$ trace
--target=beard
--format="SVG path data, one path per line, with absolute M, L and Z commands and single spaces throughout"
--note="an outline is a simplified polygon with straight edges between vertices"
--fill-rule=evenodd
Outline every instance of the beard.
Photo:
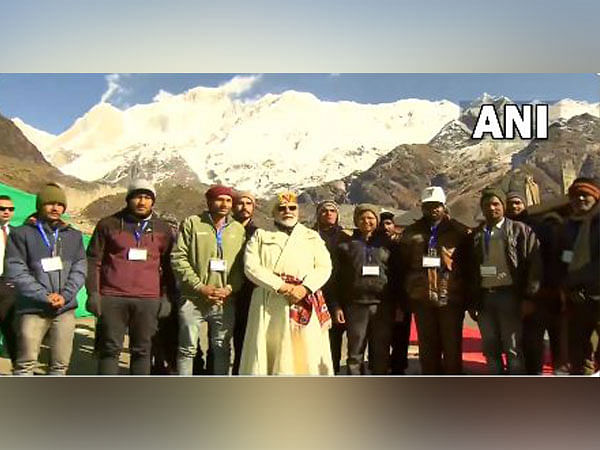
M 298 222 L 298 217 L 294 217 L 294 218 L 281 219 L 277 218 L 274 220 L 279 224 L 289 228 L 294 227 Z

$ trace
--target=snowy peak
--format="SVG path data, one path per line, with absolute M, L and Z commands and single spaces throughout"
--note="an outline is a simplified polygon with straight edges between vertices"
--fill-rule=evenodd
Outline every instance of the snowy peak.
M 15 118 L 11 119 L 14 124 L 18 127 L 28 140 L 32 143 L 42 152 L 42 149 L 47 147 L 50 143 L 56 139 L 56 135 L 47 132 L 36 128 L 26 123 L 16 116 Z

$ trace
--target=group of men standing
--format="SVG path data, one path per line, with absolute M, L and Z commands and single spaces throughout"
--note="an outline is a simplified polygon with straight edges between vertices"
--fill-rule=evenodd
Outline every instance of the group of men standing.
M 353 216 L 355 228 L 350 234 L 339 225 L 339 207 L 333 200 L 318 203 L 314 230 L 299 222 L 299 200 L 294 192 L 281 192 L 272 204 L 273 232 L 257 228 L 252 220 L 257 199 L 251 194 L 217 184 L 206 191 L 207 211 L 186 218 L 176 228 L 153 213 L 157 193 L 150 182 L 135 179 L 128 188 L 125 208 L 97 223 L 85 256 L 81 233 L 60 220 L 67 207 L 65 192 L 55 184 L 46 185 L 37 196 L 37 211 L 20 228 L 6 228 L 14 208 L 9 197 L 0 197 L 1 251 L 6 248 L 0 295 L 17 299 L 7 308 L 0 308 L 3 332 L 16 374 L 33 374 L 43 337 L 49 330 L 50 374 L 65 374 L 69 364 L 75 324 L 76 294 L 85 282 L 88 292 L 87 309 L 97 317 L 95 348 L 99 374 L 117 375 L 125 334 L 129 336 L 130 374 L 143 375 L 154 373 L 193 375 L 195 362 L 204 354 L 199 348 L 201 323 L 208 324 L 207 374 L 229 375 L 234 345 L 232 374 L 265 375 L 329 375 L 341 373 L 343 333 L 347 335 L 347 374 L 402 374 L 406 370 L 410 328 L 413 313 L 418 333 L 419 357 L 422 374 L 462 374 L 463 323 L 466 310 L 478 324 L 489 374 L 541 374 L 545 331 L 549 331 L 554 369 L 583 375 L 593 359 L 590 338 L 594 330 L 600 333 L 600 231 L 598 227 L 600 186 L 594 179 L 578 178 L 569 189 L 570 216 L 548 214 L 535 221 L 528 217 L 522 196 L 491 187 L 484 189 L 479 202 L 485 221 L 473 230 L 451 217 L 443 188 L 428 186 L 421 194 L 422 218 L 397 234 L 392 214 L 365 203 L 355 207 Z

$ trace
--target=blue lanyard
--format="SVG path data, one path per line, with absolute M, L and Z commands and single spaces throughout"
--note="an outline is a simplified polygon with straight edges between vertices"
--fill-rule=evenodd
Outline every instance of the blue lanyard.
M 429 240 L 428 247 L 429 250 L 437 248 L 438 238 L 438 229 L 439 225 L 434 225 L 436 226 L 431 227 L 431 235 Z
M 489 254 L 489 247 L 492 235 L 492 228 L 490 228 L 486 226 L 483 231 L 484 231 L 484 243 L 485 255 Z
M 44 243 L 49 250 L 50 250 L 52 254 L 58 238 L 59 229 L 57 228 L 55 229 L 53 234 L 54 238 L 54 242 L 52 243 L 51 244 L 46 233 L 42 226 L 41 221 L 37 221 L 36 226 L 41 236 Z
M 136 241 L 136 244 L 139 246 L 143 234 L 149 223 L 149 220 L 145 220 L 139 230 L 137 229 L 134 230 L 134 237 Z

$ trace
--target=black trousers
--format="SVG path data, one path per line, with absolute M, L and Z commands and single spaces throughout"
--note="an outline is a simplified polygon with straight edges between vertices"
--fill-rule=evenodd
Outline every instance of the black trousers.
M 391 348 L 392 350 L 390 359 L 391 373 L 394 375 L 403 375 L 408 367 L 408 349 L 410 342 L 410 335 L 412 315 L 412 311 L 405 311 L 404 321 L 399 322 L 395 321 L 393 324 L 392 333 Z
M 413 306 L 418 334 L 419 358 L 422 374 L 429 375 L 452 374 L 458 375 L 462 373 L 462 332 L 464 316 L 464 310 L 461 306 L 449 304 L 445 306 L 430 305 L 424 302 L 418 302 Z
M 347 362 L 348 374 L 353 375 L 364 374 L 364 367 L 363 363 L 365 351 L 368 343 L 370 357 L 369 366 L 374 375 L 387 375 L 389 366 L 389 353 L 394 315 L 395 311 L 393 305 L 387 303 L 371 304 L 352 303 L 347 307 L 346 314 L 348 345 L 348 357 Z
M 13 367 L 16 360 L 17 350 L 17 332 L 15 324 L 15 288 L 1 280 L 0 279 L 0 330 L 4 338 L 4 345 L 13 365 Z
M 346 327 L 345 324 L 336 324 L 334 323 L 329 331 L 330 346 L 333 364 L 334 371 L 335 375 L 340 373 L 341 365 L 342 349 L 343 335 L 346 331 Z
M 234 356 L 232 371 L 232 375 L 239 375 L 239 368 L 247 324 L 248 319 L 248 315 L 252 292 L 251 290 L 246 295 L 242 295 L 236 298 L 235 320 L 233 334 Z
M 97 324 L 99 328 L 98 339 L 98 374 L 103 375 L 115 375 L 119 374 L 118 360 L 123 347 L 123 340 L 127 329 L 129 336 L 130 364 L 130 375 L 147 375 L 151 373 L 151 361 L 152 339 L 157 331 L 158 321 L 159 299 L 146 299 L 103 296 L 102 300 L 102 315 Z
M 586 360 L 592 358 L 592 350 L 590 342 L 591 336 L 595 330 L 600 337 L 600 301 L 594 301 L 589 299 L 583 303 L 576 303 L 572 304 L 569 318 L 569 330 L 568 335 L 569 339 L 569 358 L 571 365 L 571 373 L 577 375 L 586 374 L 594 369 L 590 368 L 586 369 Z
M 552 365 L 555 370 L 566 364 L 568 359 L 567 352 L 567 329 L 566 316 L 560 311 L 560 299 L 558 295 L 551 297 L 540 299 L 533 314 L 523 319 L 523 350 L 525 361 L 526 373 L 530 375 L 542 374 L 543 369 L 544 343 L 544 333 L 548 331 L 552 361 Z

